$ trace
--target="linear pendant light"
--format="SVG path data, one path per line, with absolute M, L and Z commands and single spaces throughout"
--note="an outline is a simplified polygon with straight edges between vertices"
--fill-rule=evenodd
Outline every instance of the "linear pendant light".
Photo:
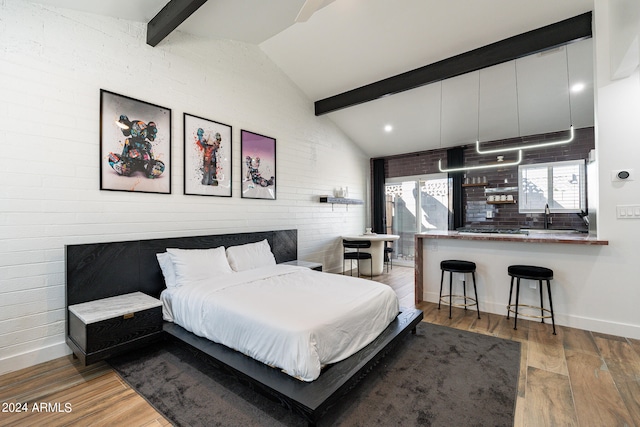
M 454 172 L 459 172 L 473 170 L 479 170 L 497 168 L 519 165 L 522 161 L 522 151 L 519 151 L 518 155 L 518 159 L 510 162 L 505 162 L 500 160 L 502 156 L 499 156 L 499 160 L 498 163 L 484 165 L 466 166 L 451 168 L 443 168 L 441 159 L 438 160 L 438 167 L 440 171 L 449 173 Z M 479 133 L 480 107 L 479 95 L 480 97 L 480 69 L 478 72 L 478 135 Z M 442 91 L 440 101 L 441 103 L 440 122 L 440 139 L 442 139 Z M 476 144 L 478 144 L 478 140 L 476 140 Z M 515 151 L 514 149 L 509 151 Z
M 511 162 L 500 162 L 492 164 L 472 166 L 464 166 L 456 168 L 442 168 L 441 159 L 438 160 L 438 167 L 441 172 L 459 172 L 472 170 L 476 170 L 496 168 L 504 167 L 509 166 L 514 166 L 520 164 L 522 160 L 522 152 L 523 151 L 519 150 L 518 155 L 518 159 Z
M 567 76 L 567 88 L 570 126 L 569 129 L 570 135 L 568 139 L 541 143 L 524 145 L 516 147 L 502 148 L 485 150 L 481 150 L 479 140 L 476 140 L 476 152 L 480 154 L 492 154 L 511 151 L 535 149 L 558 145 L 566 144 L 572 142 L 574 139 L 574 129 L 572 119 L 571 92 L 570 87 L 568 52 L 568 46 L 564 45 L 565 53 Z M 517 61 L 514 61 L 516 84 L 516 105 L 518 113 L 518 127 L 520 130 L 519 115 L 518 88 L 517 69 Z
M 514 147 L 492 149 L 486 150 L 480 150 L 480 142 L 476 140 L 476 152 L 480 154 L 492 154 L 513 151 L 534 149 L 564 144 L 572 142 L 574 138 L 574 128 L 572 124 L 569 129 L 570 135 L 568 139 L 543 143 L 526 145 Z

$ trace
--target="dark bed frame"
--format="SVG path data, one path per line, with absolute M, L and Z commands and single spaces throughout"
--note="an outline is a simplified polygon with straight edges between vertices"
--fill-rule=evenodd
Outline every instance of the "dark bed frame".
M 156 258 L 156 253 L 163 252 L 168 248 L 199 249 L 252 243 L 268 239 L 277 263 L 297 260 L 297 230 L 279 230 L 274 231 L 171 238 L 73 245 L 65 246 L 66 266 L 66 306 L 139 291 L 157 298 L 165 287 L 164 279 Z M 279 402 L 304 418 L 313 426 L 331 406 L 336 403 L 356 385 L 392 348 L 422 320 L 423 314 L 421 310 L 403 308 L 397 318 L 369 345 L 345 360 L 325 368 L 318 379 L 312 382 L 303 382 L 229 348 L 197 336 L 170 322 L 164 322 L 164 332 L 167 337 L 187 344 L 191 350 L 232 375 L 253 389 Z M 73 342 L 69 337 L 69 318 L 67 314 L 67 343 L 75 350 Z

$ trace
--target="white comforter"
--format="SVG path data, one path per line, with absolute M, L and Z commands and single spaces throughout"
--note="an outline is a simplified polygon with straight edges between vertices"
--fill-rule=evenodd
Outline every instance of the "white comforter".
M 367 280 L 334 274 L 322 273 L 302 267 L 278 265 L 263 268 L 232 273 L 166 290 L 161 295 L 166 317 L 193 333 L 237 350 L 266 364 L 280 368 L 288 374 L 305 381 L 312 381 L 318 377 L 322 366 L 345 359 L 373 341 L 399 313 L 398 300 L 393 290 L 386 285 Z

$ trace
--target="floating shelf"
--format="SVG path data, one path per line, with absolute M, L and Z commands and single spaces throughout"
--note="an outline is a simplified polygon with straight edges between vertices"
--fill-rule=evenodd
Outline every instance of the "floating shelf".
M 348 209 L 348 205 L 360 205 L 364 204 L 363 200 L 335 197 L 324 196 L 320 196 L 320 203 L 328 203 L 332 204 L 332 211 L 334 204 L 342 204 L 347 205 L 347 211 Z
M 514 204 L 518 202 L 515 200 L 507 200 L 505 201 L 488 201 L 485 203 L 490 204 Z
M 485 189 L 485 193 L 496 193 L 513 192 L 517 192 L 519 188 L 517 186 L 514 186 L 510 187 L 497 187 L 487 188 Z
M 469 183 L 465 184 L 462 184 L 462 187 L 484 187 L 488 185 L 487 183 Z

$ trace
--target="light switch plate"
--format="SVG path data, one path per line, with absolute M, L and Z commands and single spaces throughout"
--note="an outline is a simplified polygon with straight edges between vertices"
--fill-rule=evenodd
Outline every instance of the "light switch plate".
M 617 219 L 640 219 L 640 205 L 617 205 L 616 209 Z

